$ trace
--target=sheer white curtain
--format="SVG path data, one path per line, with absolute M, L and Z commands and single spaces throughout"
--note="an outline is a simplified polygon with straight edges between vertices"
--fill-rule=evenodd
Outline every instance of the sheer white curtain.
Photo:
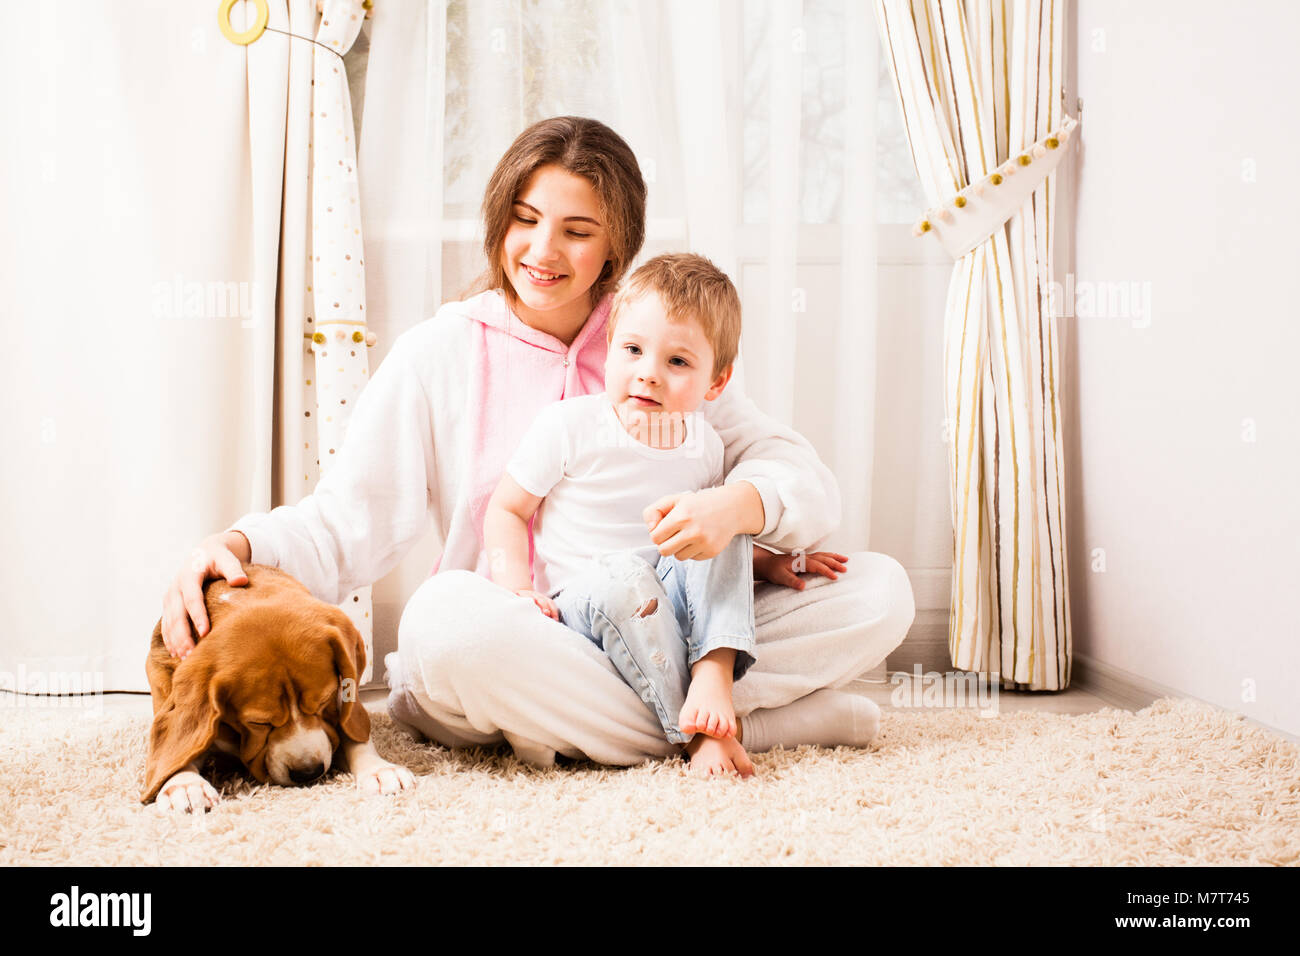
M 4 328 L 23 353 L 4 383 L 6 404 L 23 410 L 5 422 L 3 465 L 6 553 L 0 635 L 0 687 L 38 694 L 147 689 L 143 663 L 164 590 L 194 544 L 244 513 L 303 497 L 319 477 L 315 366 L 304 338 L 313 308 L 308 261 L 313 64 L 339 83 L 335 96 L 348 96 L 340 74 L 333 74 L 355 33 L 340 34 L 341 20 L 364 14 L 360 0 L 329 0 L 322 19 L 313 0 L 268 0 L 263 32 L 247 43 L 234 43 L 218 29 L 217 4 L 192 2 L 151 10 L 72 2 L 41 6 L 29 31 L 8 31 L 0 56 L 10 89 L 30 89 L 6 121 L 4 254 L 0 282 L 5 291 Z M 258 6 L 242 2 L 229 11 L 230 34 L 246 33 L 258 21 Z M 356 293 L 332 319 L 356 320 L 365 282 L 351 282 Z M 343 159 L 353 136 L 343 103 L 336 131 Z M 345 605 L 368 633 L 365 594 Z M 330 16 L 336 42 L 314 43 Z M 355 367 L 348 388 L 364 373 Z
M 215 2 L 128 6 L 75 1 L 38 5 L 0 40 L 0 75 L 13 95 L 4 118 L 0 306 L 5 338 L 15 348 L 3 385 L 2 513 L 5 549 L 0 606 L 0 688 L 66 694 L 103 690 L 147 690 L 143 665 L 165 587 L 195 543 L 259 501 L 269 505 L 279 228 L 284 155 L 287 44 L 235 46 L 218 32 Z M 287 27 L 285 4 L 272 4 L 272 27 Z M 241 30 L 250 11 L 235 9 L 231 22 Z

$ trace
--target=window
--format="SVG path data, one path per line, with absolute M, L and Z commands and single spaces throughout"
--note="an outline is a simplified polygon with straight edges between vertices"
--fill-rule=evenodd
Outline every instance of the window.
M 588 0 L 448 0 L 444 158 L 444 237 L 467 243 L 476 237 L 483 189 L 493 165 L 517 133 L 530 123 L 550 115 L 579 113 L 602 119 L 625 136 L 637 151 L 650 186 L 650 240 L 672 243 L 684 238 L 681 157 L 664 156 L 666 141 L 675 141 L 671 50 L 665 6 Z M 845 45 L 843 25 L 846 3 L 861 0 L 805 0 L 801 28 L 805 36 L 799 183 L 801 258 L 837 255 L 843 174 Z M 738 221 L 741 254 L 748 257 L 759 253 L 767 211 L 768 33 L 771 20 L 771 0 L 735 0 L 724 7 L 736 46 L 735 162 L 742 189 Z M 924 207 L 905 137 L 894 90 L 882 56 L 878 81 L 876 193 L 881 258 L 929 261 L 924 249 L 910 237 L 910 227 Z M 629 41 L 632 33 L 652 90 L 651 102 L 627 102 L 619 81 Z

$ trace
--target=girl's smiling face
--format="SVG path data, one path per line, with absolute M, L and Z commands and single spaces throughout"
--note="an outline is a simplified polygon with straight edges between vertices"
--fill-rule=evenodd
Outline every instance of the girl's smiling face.
M 516 294 L 515 312 L 529 325 L 570 343 L 592 310 L 589 293 L 611 256 L 611 244 L 601 217 L 599 200 L 593 186 L 584 178 L 551 164 L 538 168 L 516 198 L 502 246 L 502 266 Z

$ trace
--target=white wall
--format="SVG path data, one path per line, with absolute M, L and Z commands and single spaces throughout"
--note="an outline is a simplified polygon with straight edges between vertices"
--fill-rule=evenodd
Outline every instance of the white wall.
M 1296 624 L 1300 537 L 1300 390 L 1294 370 L 1300 335 L 1291 283 L 1297 271 L 1295 227 L 1300 218 L 1295 92 L 1300 76 L 1293 42 L 1300 29 L 1300 7 L 1285 0 L 1228 5 L 1208 0 L 1079 0 L 1076 38 L 1078 94 L 1084 100 L 1081 152 L 1077 156 L 1076 289 L 1087 283 L 1136 283 L 1151 296 L 1148 314 L 1081 314 L 1062 320 L 1071 595 L 1076 653 L 1293 734 L 1300 733 L 1300 628 Z

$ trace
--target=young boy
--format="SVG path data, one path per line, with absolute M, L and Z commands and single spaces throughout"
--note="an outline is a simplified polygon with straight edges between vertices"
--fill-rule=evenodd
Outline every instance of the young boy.
M 739 296 L 727 276 L 700 255 L 678 254 L 655 258 L 636 270 L 616 296 L 609 321 L 605 392 L 557 402 L 543 409 L 522 440 L 488 506 L 484 529 L 493 581 L 534 602 L 545 614 L 588 637 L 605 650 L 618 671 L 656 714 L 669 740 L 684 745 L 695 772 L 752 774 L 752 765 L 741 743 L 730 688 L 754 662 L 753 577 L 795 583 L 790 558 L 753 547 L 750 536 L 738 535 L 714 558 L 701 561 L 686 553 L 663 557 L 649 537 L 663 514 L 650 506 L 665 495 L 702 490 L 722 483 L 724 443 L 698 410 L 721 393 L 731 377 L 741 325 Z M 809 554 L 806 569 L 832 577 L 844 568 L 842 555 Z M 528 522 L 535 516 L 536 582 L 529 572 Z

